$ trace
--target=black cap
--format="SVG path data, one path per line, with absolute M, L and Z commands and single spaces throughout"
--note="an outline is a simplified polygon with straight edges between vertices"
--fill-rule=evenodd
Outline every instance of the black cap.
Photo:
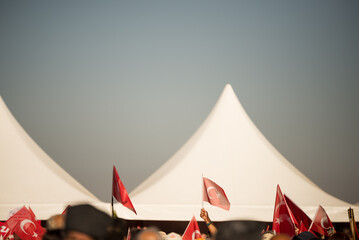
M 66 215 L 66 219 L 65 228 L 66 231 L 76 231 L 87 234 L 96 239 L 104 239 L 106 235 L 107 227 L 111 226 L 112 219 L 109 215 L 103 212 L 88 204 L 84 204 L 82 205 L 72 206 L 68 208 Z

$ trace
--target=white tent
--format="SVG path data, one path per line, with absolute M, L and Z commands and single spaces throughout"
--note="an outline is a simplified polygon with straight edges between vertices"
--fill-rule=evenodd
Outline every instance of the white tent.
M 202 174 L 215 182 L 225 190 L 231 204 L 231 208 L 228 212 L 219 208 L 213 207 L 205 203 L 205 207 L 214 221 L 240 220 L 272 221 L 276 187 L 278 183 L 282 190 L 312 218 L 319 204 L 323 206 L 333 221 L 347 221 L 347 208 L 351 205 L 330 195 L 322 190 L 301 173 L 280 154 L 266 139 L 255 126 L 244 110 L 230 85 L 226 85 L 224 90 L 215 106 L 207 118 L 197 131 L 178 152 L 130 194 L 131 199 L 139 215 L 127 215 L 126 218 L 149 220 L 189 220 L 194 214 L 199 220 L 202 196 Z
M 90 203 L 110 213 L 110 208 L 109 204 L 103 203 L 92 194 L 73 178 L 50 158 L 30 137 L 19 124 L 6 106 L 0 96 L 0 167 L 1 171 L 0 176 L 1 187 L 0 202 L 0 220 L 5 220 L 12 209 L 20 207 L 24 205 L 31 207 L 39 219 L 46 219 L 52 215 L 61 213 L 68 204 L 72 204 L 85 202 Z

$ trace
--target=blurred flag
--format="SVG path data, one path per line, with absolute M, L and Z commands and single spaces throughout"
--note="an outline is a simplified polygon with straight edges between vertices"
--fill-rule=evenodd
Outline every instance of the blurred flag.
M 300 222 L 299 231 L 299 233 L 305 232 L 308 231 L 308 230 L 303 223 L 304 222 Z
M 35 216 L 31 209 L 27 209 L 25 206 L 22 208 L 6 221 L 4 225 L 11 229 L 17 235 L 23 240 L 40 240 L 45 232 L 45 229 L 41 227 L 40 223 L 36 220 Z
M 292 220 L 293 220 L 295 225 L 299 228 L 302 223 L 304 225 L 306 229 L 309 229 L 310 226 L 312 221 L 311 220 L 302 209 L 297 206 L 289 197 L 284 194 L 284 199 L 292 215 Z
M 199 227 L 195 217 L 193 215 L 193 217 L 187 227 L 184 233 L 183 232 L 182 240 L 193 240 L 200 239 L 201 237 L 201 235 Z
M 130 199 L 127 191 L 121 180 L 115 167 L 114 165 L 113 170 L 113 176 L 112 193 L 113 197 L 119 202 L 123 204 L 123 206 L 124 206 L 131 210 L 136 214 L 137 214 L 135 209 Z
M 204 186 L 203 191 L 203 201 L 205 201 L 211 204 L 211 205 L 219 207 L 228 211 L 230 208 L 230 203 L 223 189 L 218 185 L 209 179 L 204 177 L 203 178 L 203 182 Z
M 0 240 L 2 240 L 11 235 L 12 233 L 12 232 L 9 227 L 8 228 L 5 224 L 5 222 L 0 222 Z
M 275 234 L 283 233 L 287 234 L 291 237 L 295 235 L 295 226 L 291 218 L 289 210 L 281 191 L 281 190 L 278 184 L 277 187 L 276 197 L 274 210 L 273 221 L 272 229 L 277 233 Z
M 323 207 L 319 205 L 318 209 L 317 210 L 312 223 L 309 229 L 310 230 L 318 233 L 325 236 L 329 236 L 329 231 L 334 231 L 334 227 Z

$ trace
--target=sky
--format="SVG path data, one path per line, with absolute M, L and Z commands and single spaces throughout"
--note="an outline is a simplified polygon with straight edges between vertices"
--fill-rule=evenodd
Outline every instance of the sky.
M 316 0 L 284 1 L 216 1 L 208 0 L 186 1 L 36 1 L 0 1 L 0 94 L 12 113 L 26 131 L 50 157 L 101 200 L 110 201 L 113 164 L 130 192 L 166 161 L 186 142 L 208 115 L 226 84 L 231 84 L 245 110 L 262 133 L 291 163 L 325 191 L 348 202 L 359 202 L 359 126 L 359 1 Z

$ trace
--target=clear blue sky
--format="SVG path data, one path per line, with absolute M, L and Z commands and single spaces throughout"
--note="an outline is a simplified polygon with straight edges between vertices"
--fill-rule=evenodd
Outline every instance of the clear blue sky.
M 112 164 L 115 164 L 129 192 L 147 177 L 177 151 L 199 126 L 212 108 L 226 83 L 231 84 L 249 115 L 261 131 L 286 158 L 308 177 L 326 191 L 349 202 L 359 202 L 359 126 L 359 1 L 312 0 L 290 1 L 201 1 L 0 1 L 0 94 L 18 121 L 39 145 L 59 164 L 100 199 L 110 201 Z

